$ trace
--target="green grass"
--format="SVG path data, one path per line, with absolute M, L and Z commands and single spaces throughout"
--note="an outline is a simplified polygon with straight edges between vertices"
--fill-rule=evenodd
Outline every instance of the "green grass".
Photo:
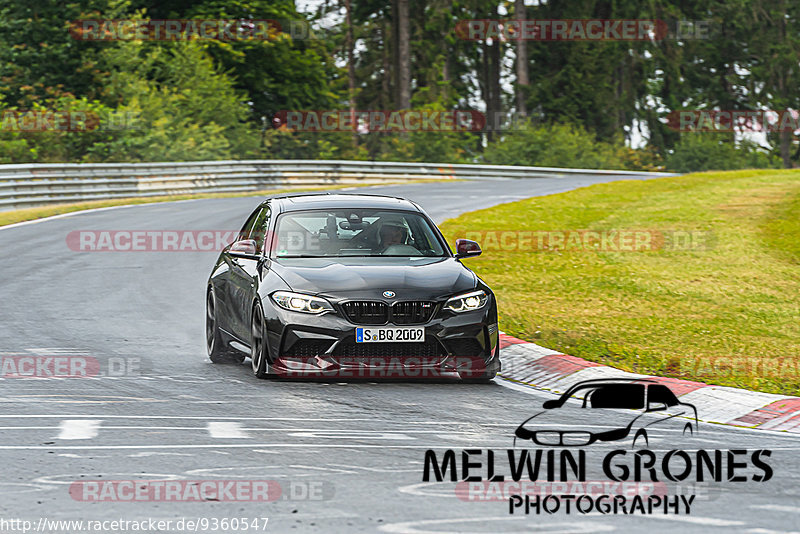
M 696 247 L 628 252 L 595 250 L 579 247 L 532 251 L 537 239 L 517 249 L 513 238 L 505 244 L 484 235 L 484 256 L 465 261 L 498 293 L 501 327 L 507 333 L 560 351 L 630 371 L 674 377 L 784 394 L 800 395 L 800 171 L 765 170 L 704 173 L 646 181 L 628 181 L 600 184 L 566 193 L 530 199 L 472 213 L 446 222 L 442 227 L 450 240 L 477 232 L 523 231 L 622 230 L 657 231 L 666 234 L 676 231 L 699 232 L 707 238 Z

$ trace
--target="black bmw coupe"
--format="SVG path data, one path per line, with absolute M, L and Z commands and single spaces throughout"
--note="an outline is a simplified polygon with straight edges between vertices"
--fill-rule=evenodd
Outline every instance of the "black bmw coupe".
M 259 379 L 269 375 L 290 377 L 423 378 L 456 373 L 464 380 L 482 382 L 492 380 L 500 369 L 497 314 L 495 295 L 461 260 L 482 253 L 476 242 L 459 238 L 454 255 L 436 226 L 417 203 L 397 197 L 347 194 L 287 195 L 266 200 L 249 216 L 235 242 L 222 251 L 208 280 L 206 300 L 206 335 L 209 358 L 216 363 L 241 362 L 249 355 L 254 373 Z

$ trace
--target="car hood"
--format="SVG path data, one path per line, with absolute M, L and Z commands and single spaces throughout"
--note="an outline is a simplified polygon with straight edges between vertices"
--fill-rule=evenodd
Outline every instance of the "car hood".
M 336 298 L 383 299 L 383 291 L 393 291 L 397 300 L 422 299 L 435 299 L 474 289 L 477 283 L 477 277 L 454 258 L 363 258 L 324 258 L 283 259 L 272 261 L 272 269 L 295 291 Z
M 600 433 L 628 427 L 635 419 L 641 415 L 640 411 L 625 409 L 598 409 L 562 406 L 564 407 L 544 410 L 535 415 L 521 425 L 516 432 L 517 437 L 529 439 L 530 433 L 541 430 L 560 431 L 587 431 L 593 433 Z

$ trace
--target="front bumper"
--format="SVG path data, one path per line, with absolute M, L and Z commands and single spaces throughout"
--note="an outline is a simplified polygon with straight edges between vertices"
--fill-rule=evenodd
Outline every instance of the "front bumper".
M 338 305 L 336 312 L 317 316 L 282 310 L 268 298 L 263 299 L 266 319 L 270 372 L 280 376 L 297 377 L 388 378 L 435 378 L 455 373 L 465 376 L 478 376 L 500 370 L 499 341 L 496 306 L 492 297 L 485 307 L 472 312 L 457 313 L 437 307 L 431 319 L 424 324 L 414 325 L 386 325 L 401 327 L 425 327 L 425 343 L 355 343 L 356 328 L 369 326 L 352 323 L 343 313 Z

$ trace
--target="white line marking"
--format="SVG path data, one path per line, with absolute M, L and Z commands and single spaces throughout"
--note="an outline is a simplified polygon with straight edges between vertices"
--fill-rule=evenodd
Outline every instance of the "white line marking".
M 139 415 L 83 414 L 60 415 L 46 414 L 0 414 L 0 419 L 31 419 L 35 418 L 56 419 L 67 417 L 99 418 L 104 419 L 148 419 L 179 420 L 202 420 L 206 421 L 211 417 L 221 420 L 252 421 L 323 421 L 330 422 L 363 421 L 397 423 L 397 420 L 393 420 L 369 418 L 317 418 L 295 417 L 252 417 L 208 415 L 204 416 Z M 705 437 L 718 437 L 723 439 L 729 430 L 741 432 L 747 432 L 761 436 L 767 435 L 779 437 L 783 440 L 800 440 L 800 432 L 775 431 L 733 426 L 724 424 L 700 423 L 700 434 Z M 452 425 L 463 426 L 463 421 L 445 420 L 436 421 L 428 420 L 409 420 L 402 423 L 409 425 Z M 480 425 L 485 427 L 516 428 L 519 423 L 501 423 L 487 422 Z M 796 450 L 796 447 L 770 447 L 774 450 Z M 535 394 L 542 393 L 535 389 Z
M 97 437 L 100 427 L 101 420 L 63 420 L 60 425 L 60 432 L 56 439 L 68 440 L 89 439 Z
M 113 419 L 127 419 L 202 420 L 206 421 L 211 418 L 222 420 L 249 421 L 287 421 L 296 422 L 301 421 L 306 422 L 310 421 L 317 422 L 323 421 L 330 422 L 364 421 L 397 424 L 397 419 L 357 418 L 339 418 L 277 417 L 255 417 L 221 416 L 214 415 L 208 416 L 181 416 L 159 415 L 126 415 L 92 414 L 55 415 L 51 414 L 2 414 L 0 419 L 10 419 L 17 418 L 21 419 L 42 418 L 57 419 L 67 417 L 74 417 Z M 448 420 L 410 420 L 401 422 L 408 425 L 449 425 L 464 426 L 464 421 Z M 519 426 L 519 422 L 500 423 L 486 422 L 480 426 L 493 427 L 504 427 L 513 429 Z M 298 430 L 304 430 L 308 427 L 303 427 Z M 783 431 L 780 435 L 787 435 Z
M 143 450 L 150 449 L 212 449 L 224 447 L 225 449 L 236 448 L 249 448 L 253 447 L 262 448 L 317 448 L 321 449 L 334 448 L 376 448 L 411 449 L 415 450 L 424 449 L 440 449 L 445 450 L 453 448 L 451 444 L 403 445 L 381 444 L 354 444 L 350 443 L 320 444 L 298 443 L 266 443 L 244 444 L 200 444 L 189 443 L 185 444 L 149 445 L 96 445 L 64 446 L 4 445 L 0 446 L 0 450 L 118 450 L 139 449 Z M 491 445 L 476 444 L 474 448 L 491 448 Z
M 527 384 L 519 383 L 499 375 L 495 380 L 497 384 L 503 387 L 528 394 L 544 397 L 558 397 L 559 395 L 553 392 L 543 390 Z
M 671 515 L 654 515 L 644 516 L 644 517 L 689 523 L 710 526 L 717 526 L 721 527 L 728 526 L 740 526 L 746 524 L 740 521 L 703 517 Z
M 294 437 L 325 439 L 352 439 L 365 440 L 369 439 L 380 440 L 412 440 L 417 439 L 401 433 L 389 433 L 379 432 L 373 433 L 369 431 L 350 430 L 345 432 L 327 431 L 321 431 L 292 432 L 287 435 Z
M 444 450 L 453 448 L 453 444 L 421 444 L 411 445 L 377 444 L 329 443 L 324 444 L 302 443 L 264 443 L 242 444 L 205 444 L 188 443 L 184 444 L 144 445 L 82 445 L 78 446 L 54 445 L 0 445 L 0 450 L 118 450 L 137 449 L 141 450 L 152 449 L 213 449 L 222 447 L 226 449 L 233 448 L 289 448 L 293 447 L 314 449 L 341 448 L 363 448 L 410 449 L 417 450 L 421 448 L 428 449 L 439 449 Z M 800 447 L 771 447 L 771 450 L 799 451 Z M 497 445 L 482 443 L 476 443 L 473 448 L 491 448 Z M 667 452 L 671 449 L 650 449 L 654 452 Z M 687 452 L 695 452 L 700 449 L 681 449 Z
M 762 424 L 757 428 L 761 429 L 772 429 L 790 420 L 800 414 L 800 411 L 794 411 L 786 414 L 780 417 L 775 418 Z
M 783 512 L 800 513 L 800 507 L 782 505 L 770 504 L 766 504 L 764 505 L 752 505 L 751 508 L 767 510 Z
M 89 351 L 83 349 L 69 348 L 27 348 L 23 350 L 38 355 L 48 356 L 59 355 L 89 355 Z
M 0 495 L 5 494 L 11 494 L 16 495 L 22 493 L 27 493 L 48 490 L 49 488 L 32 484 L 22 483 L 18 483 L 0 482 Z M 21 489 L 23 488 L 30 488 L 28 489 Z
M 54 428 L 61 428 L 56 426 L 0 426 L 0 430 L 50 430 Z
M 325 465 L 337 467 L 342 467 L 361 470 L 370 472 L 391 473 L 414 472 L 419 472 L 419 468 L 409 469 L 398 469 L 376 468 L 361 466 L 357 466 L 346 464 L 329 463 Z
M 466 531 L 463 526 L 456 526 L 466 523 L 484 522 L 488 525 L 493 525 L 498 521 L 523 521 L 527 518 L 523 516 L 517 517 L 500 516 L 502 517 L 468 518 L 438 519 L 403 522 L 387 524 L 380 527 L 381 531 L 398 534 L 444 534 L 448 532 L 457 532 L 461 534 L 496 532 L 498 530 Z M 615 527 L 594 522 L 577 522 L 572 522 L 544 524 L 527 522 L 523 532 L 546 532 L 550 534 L 564 534 L 606 532 L 614 531 Z M 422 530 L 418 527 L 436 526 L 437 525 L 449 525 L 455 530 Z
M 0 231 L 2 230 L 35 224 L 52 220 L 60 219 L 86 213 L 95 212 L 99 212 L 114 209 L 129 208 L 136 205 L 121 205 L 119 206 L 112 206 L 82 210 L 75 211 L 41 218 L 0 226 Z
M 288 467 L 295 469 L 303 469 L 321 471 L 337 473 L 346 474 L 354 474 L 357 472 L 353 471 L 345 470 L 326 467 L 314 466 L 298 464 L 290 464 Z
M 249 436 L 244 430 L 238 422 L 225 421 L 223 422 L 209 422 L 207 425 L 207 429 L 211 437 L 225 439 L 229 438 L 236 439 L 249 438 Z
M 138 473 L 96 473 L 92 472 L 92 477 L 99 478 L 105 478 L 109 480 L 126 480 L 130 479 L 139 480 L 180 480 L 186 478 L 181 475 L 174 474 Z M 38 484 L 59 485 L 69 485 L 86 476 L 84 471 L 83 473 L 69 474 L 48 475 L 36 478 L 31 481 Z
M 195 476 L 233 478 L 248 478 L 264 476 L 261 472 L 268 472 L 270 477 L 274 478 L 315 477 L 322 476 L 318 471 L 323 471 L 322 475 L 357 474 L 353 471 L 343 470 L 301 465 L 291 465 L 287 466 L 279 465 L 260 465 L 256 466 L 247 466 L 201 469 L 197 469 L 186 471 L 184 475 Z M 284 473 L 286 467 L 297 469 L 313 471 L 310 473 L 300 474 L 296 472 L 289 474 Z M 277 474 L 268 470 L 278 470 Z
M 195 456 L 191 454 L 168 452 L 159 452 L 155 451 L 153 452 L 142 452 L 130 455 L 127 456 L 130 458 L 137 458 L 155 456 L 186 456 L 190 457 Z
M 402 493 L 418 496 L 431 497 L 442 497 L 451 499 L 456 497 L 455 489 L 451 483 L 443 482 L 424 482 L 420 483 L 398 487 L 398 491 Z
M 800 534 L 798 531 L 782 531 L 760 528 L 754 528 L 744 531 L 753 534 Z
M 208 420 L 210 416 L 180 416 L 158 415 L 110 415 L 106 414 L 100 415 L 82 414 L 66 415 L 40 414 L 3 414 L 0 418 L 20 418 L 24 419 L 33 418 L 54 418 L 71 417 L 127 419 L 185 419 Z M 373 418 L 316 418 L 294 417 L 251 417 L 221 416 L 217 419 L 232 420 L 264 420 L 299 421 L 297 420 L 310 421 L 379 421 Z M 463 421 L 453 421 L 450 423 L 463 425 Z M 431 424 L 436 424 L 440 422 L 428 422 Z M 416 424 L 420 422 L 410 422 Z M 382 421 L 390 421 L 388 420 L 379 420 Z
M 324 438 L 393 439 L 406 440 L 415 439 L 404 434 L 432 434 L 438 437 L 444 436 L 448 437 L 458 435 L 463 435 L 462 439 L 477 437 L 503 439 L 503 437 L 494 434 L 452 430 L 444 433 L 440 430 L 428 430 L 402 429 L 384 431 L 366 430 L 356 428 L 350 429 L 303 428 L 297 427 L 282 428 L 278 427 L 240 427 L 239 430 L 245 433 L 252 432 L 281 432 L 292 436 L 307 437 L 318 437 L 322 434 Z M 103 430 L 161 430 L 190 431 L 207 430 L 208 427 L 188 426 L 145 426 L 131 425 L 113 426 L 105 425 Z M 44 430 L 60 428 L 59 426 L 0 426 L 0 430 Z M 593 425 L 562 425 L 566 427 L 577 427 L 584 428 L 593 427 Z M 240 423 L 230 422 L 235 425 L 240 425 Z
M 88 458 L 109 458 L 113 456 L 107 455 L 98 455 L 92 454 L 91 456 L 87 456 L 69 453 L 64 453 L 56 455 L 61 457 L 81 459 Z M 177 453 L 162 453 L 165 454 L 179 454 Z M 157 452 L 153 454 L 158 454 Z
M 0 231 L 7 229 L 36 224 L 43 222 L 65 218 L 88 213 L 92 213 L 113 210 L 149 206 L 151 207 L 156 204 L 193 202 L 201 199 L 192 199 L 176 200 L 164 202 L 155 202 L 136 204 L 128 204 L 86 209 L 69 212 L 41 218 L 0 226 Z

